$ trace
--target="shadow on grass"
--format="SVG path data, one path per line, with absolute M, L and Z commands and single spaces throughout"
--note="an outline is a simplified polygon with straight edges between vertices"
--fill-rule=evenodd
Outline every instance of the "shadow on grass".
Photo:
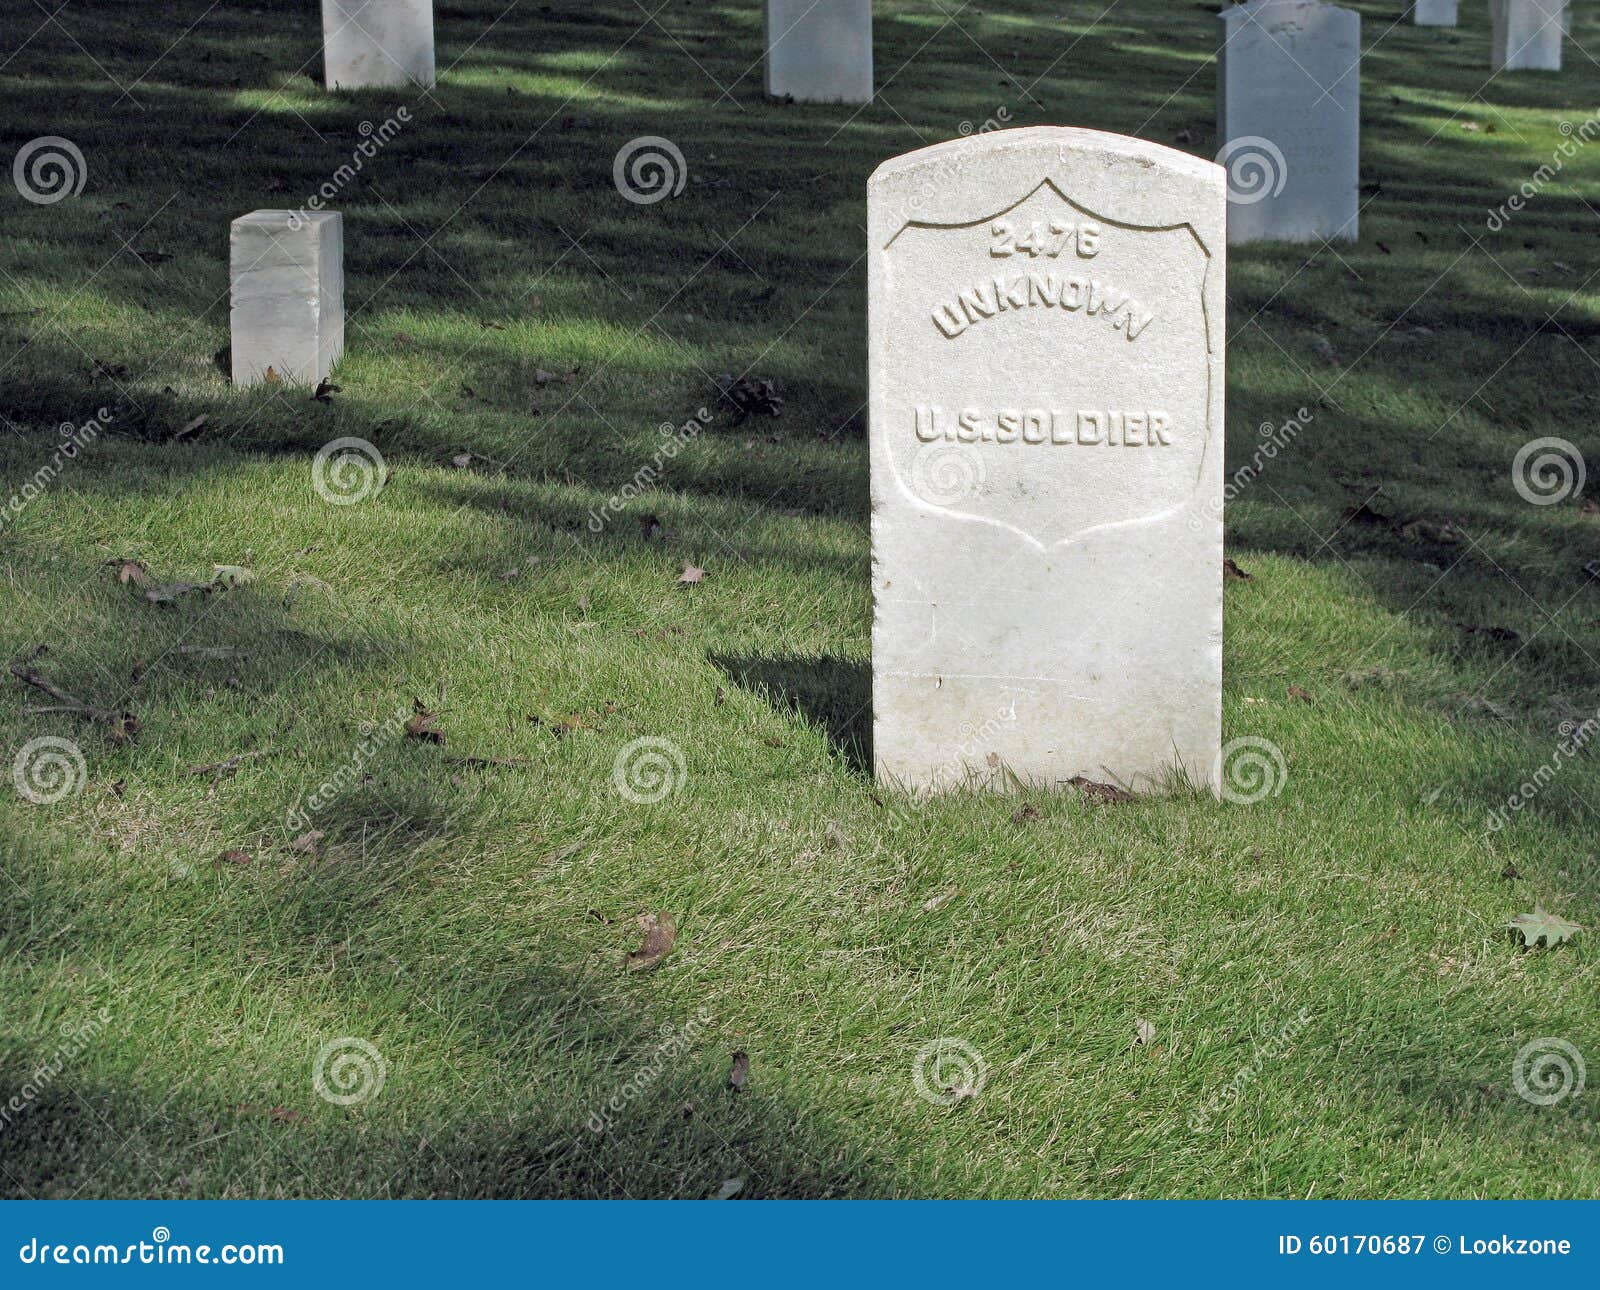
M 590 1072 L 587 1084 L 575 1084 L 569 1068 L 538 1084 L 538 1057 L 530 1057 L 528 1086 L 492 1092 L 495 1108 L 463 1111 L 430 1094 L 398 1053 L 384 1055 L 386 1079 L 372 1096 L 345 1107 L 324 1104 L 313 1090 L 314 1045 L 292 1064 L 304 1082 L 264 1090 L 253 1070 L 240 1063 L 231 1087 L 151 1089 L 137 1076 L 125 1082 L 83 1076 L 69 1065 L 53 1076 L 41 1076 L 37 1058 L 13 1050 L 0 1060 L 0 1103 L 17 1105 L 3 1131 L 0 1194 L 4 1199 L 117 1198 L 712 1199 L 725 1190 L 749 1199 L 885 1195 L 893 1186 L 885 1163 L 818 1111 L 794 1107 L 781 1092 L 729 1089 L 726 1057 L 691 1039 L 672 1049 L 662 1035 L 690 1033 L 681 1025 L 597 1041 L 565 1055 Z M 525 983 L 548 996 L 561 985 L 548 979 Z
M 836 656 L 809 658 L 790 656 L 733 656 L 712 654 L 709 660 L 736 684 L 761 696 L 776 709 L 795 713 L 825 731 L 834 752 L 857 774 L 871 776 L 871 669 L 867 664 Z

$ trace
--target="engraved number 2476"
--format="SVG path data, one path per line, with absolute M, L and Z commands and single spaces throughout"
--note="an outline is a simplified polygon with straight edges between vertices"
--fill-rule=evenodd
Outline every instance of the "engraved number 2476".
M 1098 252 L 1101 228 L 1090 221 L 1079 224 L 1051 219 L 1047 225 L 1036 221 L 1020 233 L 1009 220 L 995 220 L 991 226 L 992 241 L 990 255 L 999 259 L 1022 253 L 1034 258 L 1041 255 L 1051 258 L 1058 257 L 1071 243 L 1081 258 L 1091 258 Z

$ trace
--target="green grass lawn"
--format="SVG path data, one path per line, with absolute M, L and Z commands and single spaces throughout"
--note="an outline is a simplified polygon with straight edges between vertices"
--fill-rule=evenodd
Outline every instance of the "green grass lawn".
M 1521 950 L 1504 925 L 1537 904 L 1593 929 L 1600 921 L 1593 754 L 1560 755 L 1561 728 L 1600 709 L 1600 513 L 1585 493 L 1533 506 L 1512 487 L 1519 447 L 1555 435 L 1591 454 L 1600 329 L 1600 140 L 1584 146 L 1496 233 L 1484 222 L 1600 103 L 1600 18 L 1582 12 L 1561 74 L 1489 75 L 1487 14 L 1466 3 L 1459 31 L 1393 25 L 1399 4 L 1365 4 L 1361 243 L 1237 248 L 1230 254 L 1229 471 L 1251 462 L 1262 427 L 1312 415 L 1228 508 L 1229 552 L 1254 579 L 1226 583 L 1225 737 L 1271 740 L 1288 767 L 1280 792 L 1258 803 L 959 795 L 912 804 L 871 783 L 864 232 L 865 178 L 882 159 L 997 121 L 1091 126 L 1214 155 L 1214 5 L 879 0 L 876 103 L 862 110 L 764 102 L 757 4 L 451 0 L 438 8 L 438 90 L 325 94 L 312 4 L 72 3 L 6 23 L 0 161 L 40 134 L 72 139 L 88 165 L 83 193 L 49 206 L 0 195 L 0 505 L 52 462 L 62 423 L 115 420 L 0 526 L 0 654 L 88 704 L 137 718 L 136 739 L 0 672 L 0 1193 L 11 1196 L 711 1196 L 741 1178 L 740 1196 L 1593 1196 L 1600 1188 L 1600 1105 L 1595 1088 L 1539 1106 L 1514 1091 L 1522 1046 L 1559 1038 L 1600 1064 L 1596 929 L 1556 949 Z M 412 119 L 331 204 L 345 215 L 348 347 L 329 403 L 284 386 L 234 392 L 225 376 L 228 221 L 254 208 L 300 206 L 399 105 Z M 670 138 L 689 168 L 681 196 L 638 206 L 613 187 L 612 158 L 636 135 Z M 328 505 L 312 485 L 316 450 L 345 435 L 378 447 L 389 482 L 359 505 Z M 53 805 L 12 790 L 12 759 L 45 735 L 81 750 L 85 780 Z M 712 420 L 597 534 L 588 521 L 699 407 Z M 643 803 L 618 790 L 617 763 L 639 739 L 665 740 L 669 794 Z M 249 585 L 153 604 L 119 559 L 168 584 L 245 566 Z M 737 419 L 715 377 L 776 381 L 782 415 Z M 629 967 L 644 913 L 671 918 L 677 943 L 652 971 Z M 1527 806 L 1491 832 L 1485 817 L 1555 759 Z M 337 1040 L 382 1086 L 335 1062 L 319 1095 L 318 1055 Z M 420 700 L 445 743 L 397 734 Z

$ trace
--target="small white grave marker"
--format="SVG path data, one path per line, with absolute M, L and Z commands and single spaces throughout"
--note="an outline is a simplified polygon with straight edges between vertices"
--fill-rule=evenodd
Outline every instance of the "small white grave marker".
M 772 97 L 791 97 L 797 101 L 869 103 L 873 97 L 871 0 L 765 0 L 765 91 Z
M 407 87 L 432 88 L 435 84 L 433 0 L 322 0 L 325 84 L 329 88 Z
M 328 374 L 344 350 L 344 330 L 342 216 L 337 212 L 301 213 L 279 210 L 260 210 L 234 220 L 230 229 L 230 291 L 231 369 L 233 382 L 241 387 L 272 379 L 312 387 Z
M 1458 23 L 1458 0 L 1415 0 L 1413 15 L 1414 24 L 1418 26 L 1436 26 L 1455 27 Z
M 1491 66 L 1493 71 L 1524 70 L 1560 71 L 1566 6 L 1563 0 L 1490 0 L 1491 30 Z
M 1358 233 L 1360 18 L 1355 12 L 1310 0 L 1256 0 L 1223 10 L 1218 72 L 1219 161 L 1229 169 L 1229 241 L 1355 239 Z

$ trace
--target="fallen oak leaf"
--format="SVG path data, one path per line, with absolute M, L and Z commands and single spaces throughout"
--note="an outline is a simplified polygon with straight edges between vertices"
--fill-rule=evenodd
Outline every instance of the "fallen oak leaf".
M 1299 701 L 1308 704 L 1312 704 L 1316 701 L 1309 692 L 1297 684 L 1290 684 L 1287 688 L 1287 694 L 1290 699 Z
M 1231 558 L 1224 558 L 1223 565 L 1223 576 L 1225 580 L 1254 581 L 1254 575 L 1245 571 Z
M 405 738 L 442 746 L 447 741 L 444 735 L 437 727 L 438 715 L 426 707 L 420 699 L 413 699 L 414 714 L 406 724 L 404 734 Z
M 1135 1030 L 1136 1034 L 1134 1042 L 1135 1046 L 1147 1046 L 1154 1041 L 1156 1034 L 1155 1026 L 1149 1021 L 1143 1018 L 1135 1018 Z
M 207 424 L 209 419 L 206 414 L 200 414 L 188 422 L 173 435 L 174 441 L 180 441 L 197 432 Z
M 318 854 L 322 843 L 326 835 L 322 830 L 313 830 L 296 837 L 289 845 L 289 851 L 297 853 L 314 855 Z
M 703 568 L 686 563 L 677 581 L 679 585 L 691 585 L 701 583 L 706 575 Z
M 735 1051 L 732 1055 L 732 1063 L 728 1079 L 728 1086 L 737 1092 L 744 1089 L 748 1080 L 750 1068 L 750 1060 L 748 1055 L 743 1049 Z
M 140 586 L 148 586 L 152 582 L 148 569 L 142 562 L 129 558 L 121 558 L 107 561 L 106 566 L 115 570 L 118 584 L 123 585 L 130 583 Z
M 1544 910 L 1541 903 L 1537 903 L 1533 913 L 1520 914 L 1513 917 L 1507 925 L 1507 929 L 1520 935 L 1525 948 L 1534 948 L 1542 943 L 1551 948 L 1571 939 L 1582 929 L 1580 925 Z
M 250 584 L 255 581 L 255 573 L 246 567 L 231 565 L 213 565 L 212 586 L 222 589 L 229 589 Z
M 249 852 L 237 849 L 222 851 L 215 860 L 213 865 L 231 864 L 242 867 L 253 863 L 253 856 Z
M 658 966 L 662 959 L 671 952 L 675 945 L 676 934 L 674 921 L 669 914 L 643 913 L 637 917 L 637 924 L 645 932 L 645 940 L 639 949 L 628 953 L 625 963 L 630 970 L 651 970 Z
M 316 401 L 326 404 L 331 403 L 333 394 L 342 393 L 342 387 L 325 378 L 320 380 L 311 398 Z

